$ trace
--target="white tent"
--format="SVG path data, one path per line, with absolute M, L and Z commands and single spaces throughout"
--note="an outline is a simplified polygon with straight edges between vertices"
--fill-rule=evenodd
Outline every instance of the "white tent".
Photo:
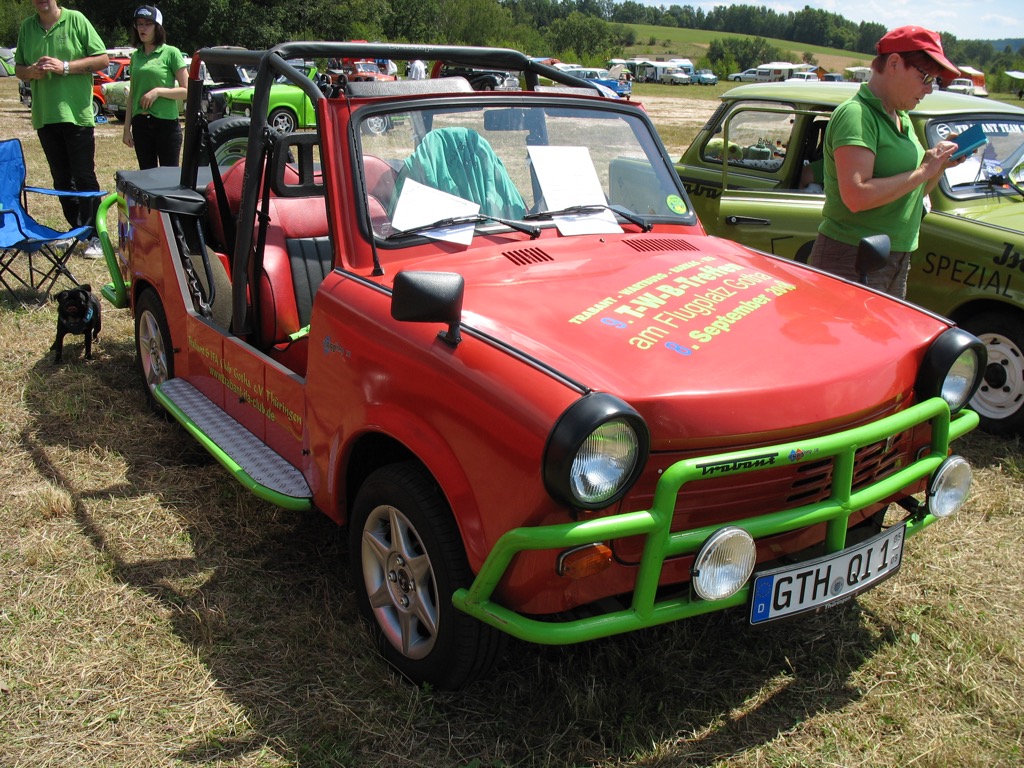
M 1024 80 L 1024 72 L 1018 71 L 1007 71 L 1004 73 L 1012 78 L 1017 79 Z

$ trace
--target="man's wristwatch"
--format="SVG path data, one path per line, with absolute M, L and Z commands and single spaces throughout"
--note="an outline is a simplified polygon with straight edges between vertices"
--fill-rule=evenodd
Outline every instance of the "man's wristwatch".
M 63 64 L 63 75 L 67 77 L 70 73 L 70 62 L 68 61 L 64 61 Z

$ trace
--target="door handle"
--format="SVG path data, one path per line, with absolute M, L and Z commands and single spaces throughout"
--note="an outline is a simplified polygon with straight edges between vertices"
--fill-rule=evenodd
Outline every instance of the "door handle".
M 725 217 L 725 223 L 730 225 L 747 224 L 770 226 L 770 219 L 743 216 L 729 215 Z

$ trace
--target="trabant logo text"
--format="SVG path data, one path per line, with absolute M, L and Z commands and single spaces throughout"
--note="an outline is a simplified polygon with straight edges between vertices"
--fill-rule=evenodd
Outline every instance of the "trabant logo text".
M 754 456 L 743 459 L 705 464 L 699 464 L 703 476 L 711 475 L 724 474 L 740 470 L 744 470 L 773 465 L 777 459 L 777 454 L 763 454 L 765 455 Z

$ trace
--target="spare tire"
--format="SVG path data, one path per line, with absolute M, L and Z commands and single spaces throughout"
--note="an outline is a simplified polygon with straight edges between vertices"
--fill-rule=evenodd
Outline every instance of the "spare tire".
M 247 150 L 250 124 L 250 118 L 233 116 L 218 119 L 211 122 L 208 127 L 209 139 L 209 145 L 208 150 L 201 153 L 199 164 L 208 166 L 210 162 L 208 151 L 212 152 L 219 166 L 232 166 L 239 160 L 244 158 Z

